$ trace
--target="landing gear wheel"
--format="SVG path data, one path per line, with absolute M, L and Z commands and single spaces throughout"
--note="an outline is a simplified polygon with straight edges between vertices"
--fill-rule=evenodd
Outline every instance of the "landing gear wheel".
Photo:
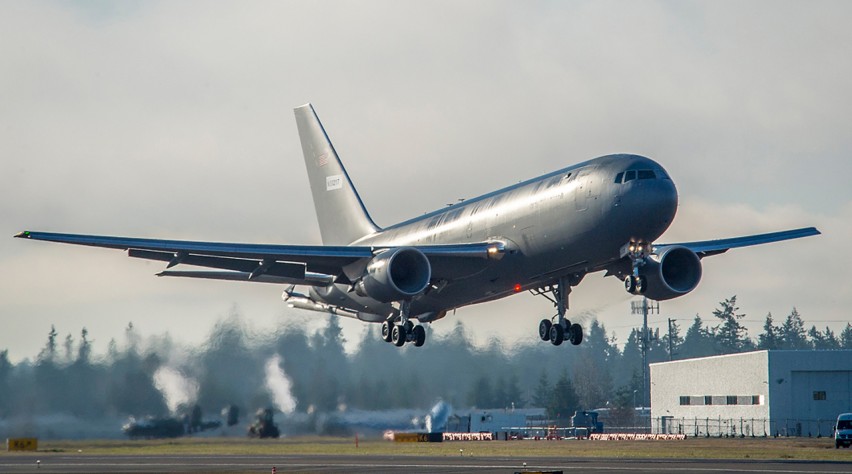
M 543 319 L 539 325 L 539 335 L 542 340 L 546 341 L 550 339 L 550 332 L 552 325 L 551 321 L 547 319 Z
M 564 330 L 562 326 L 557 324 L 551 326 L 549 335 L 550 337 L 550 341 L 553 345 L 558 346 L 563 342 L 564 338 Z
M 413 330 L 414 326 L 414 323 L 409 320 L 410 321 L 406 321 L 404 325 L 403 325 L 405 329 L 405 334 L 411 334 Z
M 400 347 L 404 345 L 406 341 L 406 337 L 405 330 L 404 326 L 400 325 L 394 325 L 392 331 L 392 335 L 391 340 L 395 346 Z
M 636 276 L 630 275 L 624 278 L 624 284 L 625 290 L 629 293 L 634 294 L 636 293 L 637 281 Z
M 645 278 L 641 276 L 637 277 L 636 278 L 636 294 L 643 294 L 646 292 L 647 286 Z
M 418 325 L 413 327 L 412 334 L 415 347 L 421 347 L 425 342 L 426 336 L 425 329 L 422 325 Z
M 569 328 L 569 339 L 572 345 L 578 345 L 582 342 L 583 338 L 583 331 L 581 325 L 574 323 Z
M 382 323 L 382 328 L 381 333 L 382 339 L 386 342 L 391 342 L 392 338 L 393 324 L 387 320 Z

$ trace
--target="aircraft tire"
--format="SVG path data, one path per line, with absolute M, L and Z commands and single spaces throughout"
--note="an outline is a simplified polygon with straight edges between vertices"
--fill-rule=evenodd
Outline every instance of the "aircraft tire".
M 414 323 L 413 322 L 409 320 L 410 321 L 406 321 L 404 325 L 405 330 L 405 334 L 407 335 L 412 333 L 414 327 Z
M 550 341 L 553 345 L 557 346 L 561 345 L 564 339 L 564 330 L 562 326 L 557 324 L 551 326 L 550 333 Z
M 631 294 L 635 294 L 637 285 L 636 277 L 632 275 L 628 275 L 624 280 L 624 285 L 627 292 Z
M 414 343 L 415 347 L 420 347 L 424 345 L 426 338 L 425 328 L 421 324 L 413 327 L 412 331 Z
M 542 319 L 539 325 L 539 335 L 542 340 L 546 341 L 550 339 L 550 330 L 552 325 L 551 321 L 547 319 Z
M 636 294 L 643 294 L 646 292 L 647 288 L 647 283 L 645 279 L 641 276 L 637 277 L 636 278 L 636 284 L 635 291 L 636 289 Z
M 570 341 L 572 345 L 578 345 L 582 343 L 583 337 L 583 330 L 580 325 L 575 323 L 571 325 L 569 329 L 570 333 Z
M 386 342 L 391 342 L 392 338 L 393 324 L 388 321 L 384 321 L 382 324 L 382 332 L 381 330 L 382 339 Z
M 392 332 L 392 341 L 395 346 L 400 347 L 404 345 L 406 341 L 406 338 L 404 326 L 400 325 L 394 325 Z

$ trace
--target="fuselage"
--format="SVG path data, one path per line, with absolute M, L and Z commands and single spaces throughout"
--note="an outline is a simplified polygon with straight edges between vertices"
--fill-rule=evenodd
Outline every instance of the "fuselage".
M 483 270 L 481 266 L 454 262 L 452 283 L 436 282 L 435 289 L 412 301 L 412 314 L 424 321 L 437 319 L 450 309 L 503 297 L 525 290 L 547 286 L 561 277 L 569 277 L 577 283 L 587 273 L 598 271 L 621 258 L 620 249 L 630 241 L 652 242 L 666 230 L 674 218 L 677 207 L 677 192 L 674 184 L 663 168 L 651 159 L 636 155 L 619 154 L 604 156 L 541 176 L 386 228 L 356 241 L 352 245 L 387 246 L 414 246 L 499 241 L 506 245 L 507 252 L 501 260 Z M 346 284 L 312 289 L 312 296 L 319 301 L 357 311 L 362 320 L 383 321 L 395 308 L 348 291 Z

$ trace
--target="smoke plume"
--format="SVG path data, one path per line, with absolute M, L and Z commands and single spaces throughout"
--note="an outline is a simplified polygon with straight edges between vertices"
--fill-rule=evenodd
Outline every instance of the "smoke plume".
M 161 366 L 154 374 L 153 379 L 155 387 L 163 394 L 167 405 L 171 413 L 175 413 L 180 405 L 187 405 L 197 400 L 199 387 L 196 381 L 183 375 L 181 372 L 173 368 L 165 366 Z
M 296 400 L 292 394 L 292 382 L 281 367 L 282 357 L 278 354 L 267 360 L 265 367 L 265 379 L 266 387 L 270 394 L 277 409 L 286 414 L 293 413 L 296 407 Z
M 446 430 L 446 426 L 448 419 L 452 412 L 452 407 L 442 400 L 435 404 L 425 418 L 425 430 L 430 433 L 443 432 Z

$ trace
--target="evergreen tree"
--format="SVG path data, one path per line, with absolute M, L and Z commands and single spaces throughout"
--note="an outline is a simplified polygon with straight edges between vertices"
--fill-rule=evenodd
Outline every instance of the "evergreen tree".
M 700 316 L 696 315 L 692 324 L 687 331 L 682 347 L 681 354 L 683 358 L 691 358 L 708 356 L 717 354 L 714 341 L 715 337 L 711 329 L 704 327 Z
M 612 389 L 612 381 L 609 375 L 609 371 L 605 364 L 595 359 L 587 352 L 583 351 L 580 355 L 573 371 L 574 375 L 573 380 L 580 408 L 585 409 L 592 409 L 604 406 L 609 396 Z
M 534 392 L 532 395 L 531 400 L 534 406 L 539 408 L 543 408 L 547 406 L 549 402 L 551 389 L 546 371 L 542 370 L 538 383 Z
M 747 329 L 738 322 L 746 315 L 737 313 L 739 309 L 736 305 L 736 295 L 720 303 L 720 308 L 713 311 L 713 315 L 720 320 L 720 324 L 715 328 L 716 339 L 718 346 L 722 353 L 731 353 L 740 352 L 751 347 L 751 341 L 747 338 Z
M 632 374 L 636 372 L 642 373 L 642 368 L 641 329 L 632 328 L 622 351 L 621 364 L 620 371 L 615 381 L 616 385 L 623 385 L 629 381 Z
M 665 335 L 662 337 L 661 342 L 666 351 L 666 356 L 670 355 L 672 360 L 677 360 L 680 352 L 681 346 L 685 340 L 680 335 L 680 328 L 676 321 L 672 319 L 671 326 L 671 332 L 669 333 L 667 326 Z M 668 354 L 669 348 L 669 341 L 671 338 L 671 354 Z
M 525 402 L 522 391 L 519 386 L 517 375 L 512 374 L 505 386 L 506 407 L 522 408 L 525 406 Z
M 634 389 L 629 385 L 625 385 L 615 392 L 614 398 L 614 402 L 611 406 L 610 410 L 609 428 L 628 427 L 632 427 L 636 425 L 634 401 Z
M 758 343 L 757 348 L 765 350 L 773 350 L 781 348 L 783 342 L 780 328 L 774 326 L 771 312 L 767 314 L 766 319 L 763 327 L 764 331 L 758 337 Z
M 852 349 L 852 323 L 848 323 L 842 332 L 840 337 L 840 341 L 842 348 L 847 349 Z
M 73 344 L 74 342 L 71 333 L 67 334 L 63 344 L 64 352 L 64 363 L 69 364 L 74 361 L 73 354 Z
M 549 418 L 555 419 L 560 426 L 568 426 L 571 418 L 577 409 L 578 405 L 578 398 L 573 386 L 566 372 L 564 372 L 555 384 L 551 392 L 546 409 L 547 414 Z
M 812 348 L 818 350 L 834 350 L 840 348 L 840 342 L 828 326 L 825 328 L 825 332 L 820 332 L 815 325 L 808 331 L 808 335 Z
M 506 381 L 505 377 L 501 374 L 498 378 L 495 385 L 493 395 L 493 408 L 505 408 L 509 407 L 509 402 L 507 396 Z
M 88 364 L 90 362 L 91 350 L 91 341 L 88 340 L 88 331 L 84 326 L 81 331 L 81 338 L 80 343 L 78 348 L 77 361 L 84 364 Z
M 10 393 L 10 378 L 13 367 L 8 358 L 8 350 L 0 351 L 0 417 L 5 417 L 9 415 L 11 398 Z
M 51 325 L 51 329 L 48 335 L 48 340 L 45 346 L 39 354 L 38 359 L 38 363 L 54 363 L 56 359 L 56 338 L 58 334 L 55 329 L 54 325 Z
M 471 407 L 475 407 L 481 409 L 494 408 L 494 397 L 489 376 L 483 375 L 478 378 L 468 397 L 468 402 Z
M 782 348 L 790 350 L 801 350 L 810 349 L 811 347 L 806 337 L 803 321 L 795 306 L 790 315 L 788 315 L 784 323 L 781 327 L 781 333 L 783 344 Z

